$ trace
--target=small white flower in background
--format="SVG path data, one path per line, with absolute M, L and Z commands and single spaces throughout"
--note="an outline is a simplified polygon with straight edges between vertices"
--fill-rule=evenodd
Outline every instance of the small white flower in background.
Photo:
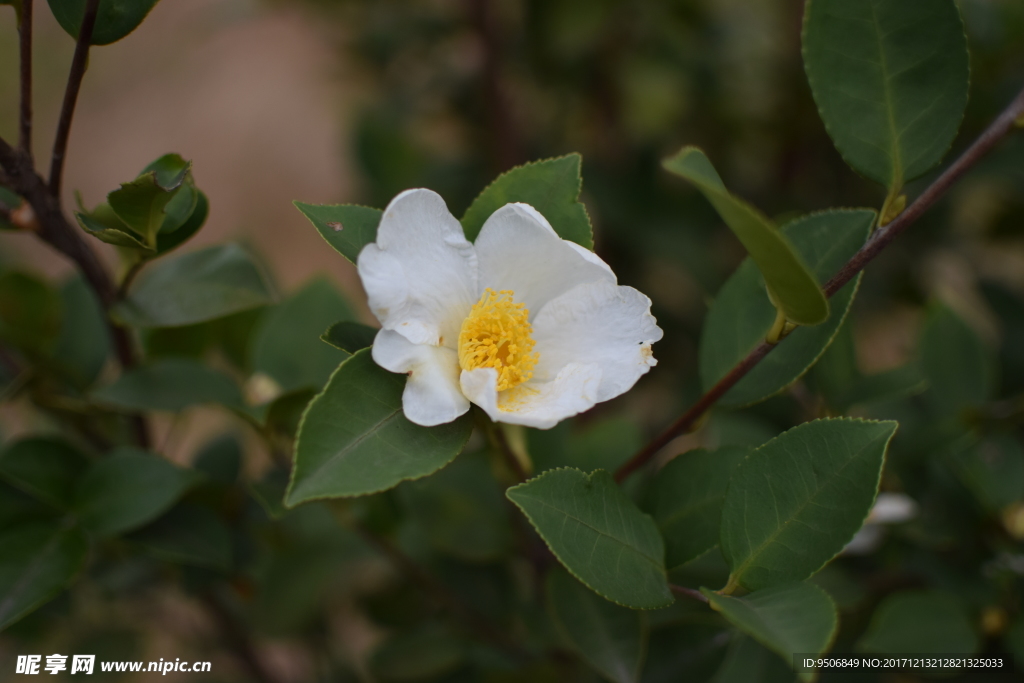
M 611 268 L 592 252 L 559 237 L 540 213 L 526 204 L 508 204 L 491 215 L 472 244 L 439 195 L 423 188 L 399 193 L 384 211 L 375 243 L 367 245 L 358 256 L 358 268 L 371 309 L 383 326 L 373 344 L 372 357 L 381 368 L 409 375 L 403 395 L 403 411 L 410 421 L 428 427 L 453 421 L 476 403 L 495 421 L 546 428 L 625 392 L 656 363 L 650 347 L 663 336 L 650 311 L 650 300 L 635 289 L 619 285 Z

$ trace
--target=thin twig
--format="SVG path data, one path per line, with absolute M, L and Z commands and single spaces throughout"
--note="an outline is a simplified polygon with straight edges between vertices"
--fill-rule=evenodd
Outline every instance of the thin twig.
M 19 29 L 20 45 L 20 81 L 21 91 L 20 114 L 20 137 L 19 144 L 22 152 L 32 158 L 32 29 L 33 0 L 22 0 Z
M 1014 128 L 1016 120 L 1024 114 L 1024 89 L 959 158 L 950 165 L 913 203 L 891 222 L 875 231 L 863 246 L 823 287 L 825 294 L 830 298 L 859 273 L 890 243 L 942 197 L 959 178 L 995 147 L 998 142 Z M 773 345 L 763 342 L 756 347 L 724 377 L 679 418 L 620 467 L 615 476 L 616 481 L 621 482 L 632 473 L 644 465 L 662 448 L 674 439 L 690 430 L 700 417 L 749 372 L 771 351 Z
M 708 598 L 699 591 L 691 588 L 685 587 L 670 583 L 669 588 L 675 595 L 687 597 L 707 604 L 709 602 Z
M 82 81 L 87 67 L 89 51 L 98 8 L 99 0 L 87 0 L 68 79 L 54 143 L 49 180 L 49 186 L 59 205 L 64 163 L 72 121 Z
M 362 539 L 382 554 L 413 582 L 435 599 L 449 612 L 464 623 L 471 631 L 487 640 L 517 660 L 529 659 L 529 655 L 501 630 L 482 615 L 465 603 L 446 586 L 420 566 L 400 549 L 388 540 L 374 533 L 358 522 L 353 521 L 349 524 Z

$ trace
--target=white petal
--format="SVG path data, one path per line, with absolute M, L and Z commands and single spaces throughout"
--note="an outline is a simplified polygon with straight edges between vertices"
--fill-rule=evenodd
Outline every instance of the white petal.
M 539 312 L 533 322 L 533 334 L 539 359 L 534 371 L 534 379 L 544 381 L 559 374 L 562 368 L 573 363 L 595 363 L 602 369 L 602 380 L 597 395 L 597 402 L 608 400 L 625 392 L 656 363 L 651 351 L 651 344 L 661 339 L 663 334 L 650 312 L 651 300 L 634 288 L 599 282 L 579 286 L 551 301 Z
M 500 393 L 496 391 L 497 372 L 492 368 L 481 368 L 471 371 L 463 371 L 460 379 L 462 390 L 467 397 L 482 408 L 494 421 L 548 429 L 565 419 L 588 410 L 597 402 L 597 393 L 601 380 L 601 368 L 595 364 L 570 363 L 564 366 L 554 380 L 544 383 L 531 381 Z
M 376 243 L 367 245 L 357 259 L 358 270 L 368 297 L 369 306 L 384 328 L 395 330 L 415 344 L 441 344 L 454 348 L 463 318 L 478 298 L 476 279 L 476 258 L 473 245 L 466 240 L 460 224 L 449 212 L 442 198 L 431 190 L 417 189 L 403 192 L 394 198 L 385 210 L 378 229 Z
M 525 303 L 532 316 L 536 315 L 547 302 L 580 284 L 599 281 L 615 283 L 615 277 L 610 268 L 595 255 L 580 247 L 559 237 L 541 214 L 527 204 L 508 204 L 495 212 L 488 218 L 475 242 L 479 265 L 479 283 L 481 289 L 514 290 L 516 301 Z
M 468 411 L 471 404 L 462 393 L 459 384 L 460 369 L 457 354 L 454 350 L 443 347 L 411 343 L 402 335 L 390 330 L 382 329 L 376 336 L 372 349 L 372 357 L 377 364 L 389 371 L 408 374 L 403 396 L 403 412 L 410 421 L 423 426 L 433 426 L 450 422 Z

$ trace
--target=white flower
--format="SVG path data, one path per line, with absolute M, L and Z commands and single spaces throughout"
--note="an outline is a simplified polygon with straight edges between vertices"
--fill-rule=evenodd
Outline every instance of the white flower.
M 409 375 L 403 395 L 403 410 L 408 420 L 427 427 L 449 422 L 468 411 L 471 401 L 482 407 L 494 421 L 546 428 L 627 391 L 655 363 L 650 345 L 662 338 L 647 297 L 631 287 L 619 286 L 609 266 L 591 252 L 558 236 L 543 216 L 527 204 L 507 204 L 485 222 L 475 243 L 470 243 L 438 194 L 419 188 L 398 194 L 385 209 L 375 243 L 367 245 L 358 256 L 358 268 L 371 309 L 383 326 L 373 342 L 372 357 L 384 369 Z

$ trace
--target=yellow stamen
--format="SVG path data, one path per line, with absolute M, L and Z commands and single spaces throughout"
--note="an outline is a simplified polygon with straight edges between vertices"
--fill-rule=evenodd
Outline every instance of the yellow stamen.
M 505 391 L 530 379 L 540 354 L 532 351 L 535 344 L 532 334 L 532 326 L 528 323 L 529 312 L 523 303 L 514 303 L 512 290 L 495 291 L 487 288 L 462 324 L 458 347 L 460 366 L 466 371 L 484 367 L 495 368 L 498 372 L 497 391 Z

